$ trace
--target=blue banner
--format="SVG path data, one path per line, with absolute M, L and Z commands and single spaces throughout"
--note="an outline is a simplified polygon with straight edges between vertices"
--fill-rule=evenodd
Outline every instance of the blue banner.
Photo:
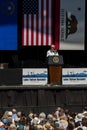
M 17 50 L 18 44 L 18 39 L 17 35 L 18 37 L 17 30 L 18 32 L 17 25 L 17 10 L 18 6 L 17 4 L 17 0 L 0 0 L 0 50 Z

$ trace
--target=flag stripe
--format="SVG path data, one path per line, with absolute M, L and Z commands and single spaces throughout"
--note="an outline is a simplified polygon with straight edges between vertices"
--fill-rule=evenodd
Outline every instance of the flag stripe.
M 47 17 L 49 17 L 48 12 L 49 14 L 48 10 L 49 12 L 49 8 L 48 3 L 49 5 L 48 0 L 46 2 L 46 4 L 47 12 L 46 17 L 46 45 L 48 45 L 48 35 L 49 37 L 48 32 L 48 28 L 49 27 L 48 22 L 48 18 Z M 47 28 L 47 24 L 48 26 Z
M 36 22 L 37 20 L 36 27 L 36 45 L 38 45 L 38 16 L 36 16 Z
M 44 0 L 44 7 L 43 11 L 44 23 L 43 27 L 44 26 L 43 28 L 44 30 L 43 35 L 44 33 L 44 37 L 43 42 L 45 46 L 46 44 L 46 26 L 47 28 L 46 23 L 46 17 L 47 13 L 46 8 L 46 0 Z
M 34 42 L 33 42 L 35 46 L 36 44 L 36 15 L 34 15 Z
M 60 0 L 56 0 L 56 6 L 55 4 L 56 9 L 55 14 L 56 18 L 55 16 L 55 41 L 56 49 L 58 49 L 59 51 L 60 46 L 59 48 L 60 36 Z
M 27 44 L 31 43 L 31 28 L 30 30 L 31 26 L 31 15 L 28 16 L 29 21 L 28 25 L 29 23 L 29 30 L 28 28 L 29 33 L 28 38 L 29 36 L 29 43 Z
M 32 19 L 31 22 L 31 44 L 29 42 L 29 46 L 30 45 L 33 45 L 34 35 L 34 16 L 32 14 L 31 19 Z
M 41 45 L 41 7 L 42 9 L 41 2 L 42 4 L 41 0 L 39 0 L 39 11 L 38 20 L 39 18 L 38 24 L 39 22 L 38 31 L 38 36 L 39 34 L 38 41 L 38 45 Z
M 28 43 L 26 41 L 26 26 L 27 22 L 26 24 L 27 18 L 26 17 L 28 16 L 24 15 L 23 22 L 23 28 L 21 29 L 23 29 L 22 33 L 23 31 L 22 35 L 23 33 L 22 39 L 23 37 L 23 45 L 27 45 L 24 43 Z
M 27 45 L 30 46 L 42 46 L 51 45 L 52 41 L 52 1 L 54 0 L 38 0 L 38 14 L 23 14 L 23 20 L 22 20 L 24 25 L 22 27 L 22 45 L 27 46 Z
M 26 43 L 28 46 L 28 18 L 27 16 L 26 27 L 27 25 L 27 29 L 26 32 L 27 30 L 26 37 Z
M 38 6 L 41 6 L 41 11 L 40 9 L 41 13 L 41 41 L 40 45 L 44 45 L 42 44 L 43 38 L 43 19 L 44 21 L 43 16 L 43 11 L 44 5 L 43 0 L 41 1 L 41 5 Z M 40 17 L 39 16 L 39 18 L 40 18 Z
M 49 27 L 48 28 L 50 29 L 48 30 L 48 35 L 49 36 L 48 39 L 50 39 L 48 40 L 48 45 L 51 45 L 53 43 L 53 40 L 52 40 L 52 30 L 54 29 L 52 28 L 53 26 L 52 26 L 52 21 L 53 21 L 53 19 L 51 21 L 50 18 L 52 18 L 52 12 L 51 11 L 53 11 L 52 4 L 54 2 L 52 0 L 50 0 L 50 3 L 49 3 L 49 18 L 48 21 L 49 21 L 48 25 Z M 50 11 L 50 10 L 52 10 Z

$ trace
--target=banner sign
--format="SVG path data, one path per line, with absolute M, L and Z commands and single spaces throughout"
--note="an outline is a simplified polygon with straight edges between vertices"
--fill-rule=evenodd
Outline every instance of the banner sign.
M 17 50 L 18 48 L 18 0 L 0 0 L 0 50 Z
M 84 50 L 85 48 L 85 0 L 60 0 L 60 9 L 60 13 L 58 13 L 58 5 L 59 7 L 58 2 L 59 0 L 56 0 L 56 13 L 55 17 L 56 21 L 55 26 L 56 24 L 55 29 L 55 39 L 56 45 L 59 50 Z M 60 15 L 60 22 L 59 20 L 59 16 L 56 15 Z M 58 38 L 59 37 L 61 38 Z
M 47 84 L 48 74 L 47 69 L 45 68 L 34 68 L 36 69 L 32 68 L 28 68 L 30 69 L 27 68 L 25 69 L 23 69 L 22 72 L 22 84 L 25 85 L 43 85 Z
M 62 84 L 65 85 L 72 85 L 75 84 L 73 85 L 78 84 L 87 84 L 87 68 L 63 68 L 62 71 Z

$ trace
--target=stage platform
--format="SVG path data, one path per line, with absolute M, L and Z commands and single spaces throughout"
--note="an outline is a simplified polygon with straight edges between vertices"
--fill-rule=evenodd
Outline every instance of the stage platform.
M 20 85 L 22 84 L 18 85 L 4 85 L 6 84 L 0 85 L 0 89 L 6 89 L 4 90 L 8 89 L 6 90 L 11 89 L 20 89 L 18 90 L 23 89 L 33 89 L 31 90 L 36 89 L 47 89 L 51 90 L 52 89 L 57 90 L 55 89 L 60 90 L 71 90 L 73 89 L 80 90 L 78 89 L 82 90 L 87 89 L 87 85 L 59 85 L 56 83 L 52 84 L 40 85 Z
M 87 85 L 59 85 L 55 83 L 55 84 L 37 85 L 4 85 L 4 84 L 0 86 L 0 110 L 11 110 L 14 106 L 17 110 L 21 110 L 27 113 L 32 110 L 33 111 L 38 113 L 42 111 L 45 111 L 43 112 L 47 113 L 51 112 L 50 113 L 54 112 L 57 107 L 60 106 L 64 108 L 65 109 L 69 109 L 70 111 L 81 112 L 83 110 L 84 106 L 87 106 Z

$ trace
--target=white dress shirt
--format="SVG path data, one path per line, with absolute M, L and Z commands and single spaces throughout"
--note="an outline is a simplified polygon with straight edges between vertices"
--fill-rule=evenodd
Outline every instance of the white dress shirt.
M 55 50 L 48 50 L 46 56 L 46 57 L 51 56 L 59 56 L 58 52 Z

